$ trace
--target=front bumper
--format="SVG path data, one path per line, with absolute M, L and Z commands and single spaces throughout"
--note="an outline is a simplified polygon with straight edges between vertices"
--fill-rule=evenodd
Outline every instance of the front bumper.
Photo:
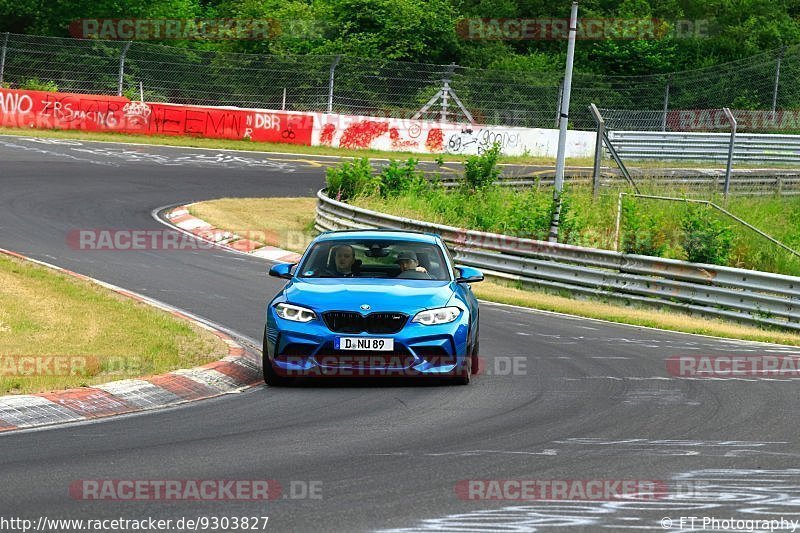
M 462 374 L 468 363 L 469 333 L 469 312 L 463 311 L 455 321 L 445 324 L 428 326 L 408 321 L 397 334 L 349 334 L 332 332 L 320 318 L 307 323 L 300 323 L 279 318 L 271 305 L 267 312 L 267 323 L 265 343 L 265 363 L 269 362 L 277 374 L 288 377 L 338 377 L 371 376 L 448 377 Z M 334 349 L 334 338 L 343 336 L 370 338 L 393 338 L 395 351 L 389 352 L 340 351 Z

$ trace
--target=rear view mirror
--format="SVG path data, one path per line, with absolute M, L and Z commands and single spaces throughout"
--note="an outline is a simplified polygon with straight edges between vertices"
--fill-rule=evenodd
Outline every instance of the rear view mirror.
M 456 279 L 457 282 L 470 283 L 484 281 L 484 276 L 480 270 L 470 267 L 457 265 L 456 268 L 461 274 Z
M 291 270 L 297 263 L 281 263 L 275 265 L 270 268 L 269 273 L 270 276 L 275 277 L 286 279 L 291 279 L 292 277 Z

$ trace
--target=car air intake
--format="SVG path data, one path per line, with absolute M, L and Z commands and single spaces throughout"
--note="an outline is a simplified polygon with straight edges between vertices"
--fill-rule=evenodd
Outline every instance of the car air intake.
M 331 331 L 339 333 L 359 333 L 364 332 L 374 334 L 391 334 L 399 332 L 404 326 L 408 318 L 407 314 L 396 312 L 377 312 L 364 315 L 357 312 L 343 311 L 332 311 L 323 313 L 323 317 L 327 326 Z

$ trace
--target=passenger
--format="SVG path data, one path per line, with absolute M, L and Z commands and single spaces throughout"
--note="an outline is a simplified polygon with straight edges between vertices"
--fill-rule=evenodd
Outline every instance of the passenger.
M 429 279 L 430 277 L 427 273 L 427 269 L 419 265 L 418 259 L 416 253 L 412 251 L 401 251 L 398 255 L 396 261 L 402 271 L 398 275 L 398 277 L 405 277 L 412 278 L 417 277 L 425 279 Z M 413 274 L 417 272 L 423 274 L 425 274 L 417 276 Z

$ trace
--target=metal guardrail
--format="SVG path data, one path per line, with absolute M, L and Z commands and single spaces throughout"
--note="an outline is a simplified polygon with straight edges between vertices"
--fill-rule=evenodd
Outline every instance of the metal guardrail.
M 610 131 L 610 140 L 623 159 L 691 160 L 723 162 L 727 161 L 731 138 L 730 133 L 697 133 L 630 131 Z M 800 135 L 758 134 L 749 134 L 737 133 L 732 162 L 753 162 L 800 163 Z
M 730 181 L 731 193 L 748 195 L 771 194 L 793 195 L 800 194 L 800 171 L 764 170 L 742 170 L 734 173 Z M 722 192 L 725 180 L 724 171 L 712 169 L 698 169 L 696 174 L 676 175 L 659 175 L 659 169 L 653 169 L 651 175 L 637 173 L 632 175 L 638 184 L 680 188 L 707 190 L 713 189 Z M 543 175 L 517 175 L 506 175 L 499 178 L 497 182 L 500 186 L 511 187 L 552 186 L 554 182 L 553 176 Z M 610 171 L 603 171 L 600 181 L 601 186 L 615 186 L 626 185 L 627 181 L 623 176 Z M 570 184 L 591 186 L 593 182 L 592 175 L 577 173 L 565 176 L 565 181 Z M 440 180 L 441 185 L 448 188 L 456 187 L 461 183 L 457 177 L 442 176 Z
M 680 261 L 655 257 L 624 254 L 612 251 L 581 247 L 463 229 L 385 214 L 361 208 L 331 199 L 322 190 L 317 193 L 318 201 L 315 226 L 319 230 L 386 228 L 434 232 L 440 234 L 460 263 L 484 269 L 487 275 L 519 281 L 536 286 L 567 291 L 573 294 L 594 296 L 661 308 L 676 309 L 695 314 L 753 324 L 773 326 L 800 331 L 800 277 Z

